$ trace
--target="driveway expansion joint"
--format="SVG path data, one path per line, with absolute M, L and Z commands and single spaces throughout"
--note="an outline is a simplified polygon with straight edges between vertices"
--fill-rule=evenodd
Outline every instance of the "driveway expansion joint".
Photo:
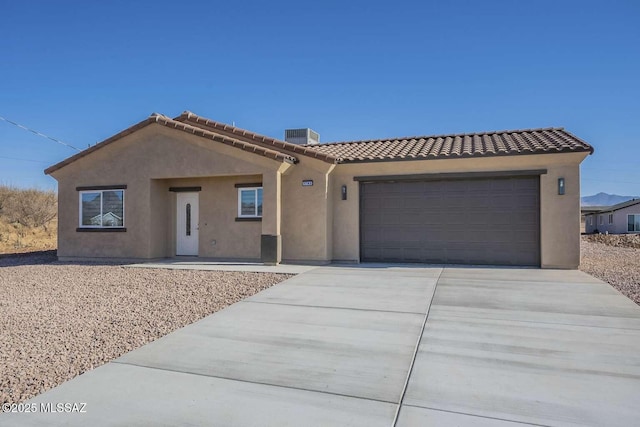
M 494 417 L 464 412 L 443 409 L 431 407 L 407 404 L 403 406 L 416 408 L 442 412 L 461 415 L 492 420 L 501 421 L 529 426 L 544 427 L 553 427 L 552 425 L 544 424 L 532 423 L 523 421 L 519 421 L 505 418 Z
M 506 321 L 517 323 L 537 324 L 542 325 L 567 326 L 583 328 L 589 329 L 593 328 L 598 329 L 608 329 L 628 331 L 638 331 L 640 328 L 636 328 L 617 326 L 607 326 L 561 322 L 552 322 L 536 320 L 508 319 L 497 317 L 486 317 L 474 315 L 464 315 L 447 313 L 446 317 L 461 319 L 479 320 Z M 438 305 L 441 307 L 447 307 L 444 305 Z M 633 320 L 637 318 L 629 318 Z M 608 316 L 600 316 L 603 317 L 610 317 Z
M 397 425 L 400 413 L 411 376 L 418 352 L 430 311 L 435 295 L 440 278 L 445 269 L 446 268 L 442 268 L 435 282 L 433 289 L 426 312 L 424 316 L 423 322 L 413 353 L 409 368 L 397 406 L 392 424 L 390 425 L 394 427 Z
M 199 373 L 166 368 L 162 368 L 127 362 L 114 360 L 109 363 L 138 367 L 139 368 L 155 370 L 180 374 L 197 376 L 200 377 L 221 379 L 230 381 L 267 386 L 310 392 L 350 398 L 378 402 L 392 404 L 396 402 L 379 399 L 357 396 L 320 390 L 311 389 L 300 387 L 288 386 L 266 382 L 250 381 L 231 377 L 203 374 Z
M 411 314 L 424 315 L 424 312 L 403 311 L 391 310 L 387 310 L 371 309 L 351 307 L 338 307 L 334 306 L 312 305 L 303 304 L 283 303 L 279 302 L 257 301 L 243 300 L 238 303 L 255 303 L 262 304 L 279 305 L 299 307 L 320 308 L 328 309 L 347 310 L 355 311 L 376 312 L 388 313 L 403 314 Z

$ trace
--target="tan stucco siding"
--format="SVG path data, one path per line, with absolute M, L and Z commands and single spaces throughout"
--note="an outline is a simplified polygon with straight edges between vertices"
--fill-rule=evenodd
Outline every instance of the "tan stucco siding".
M 54 172 L 59 184 L 59 256 L 65 258 L 155 258 L 175 255 L 176 223 L 176 193 L 168 191 L 170 187 L 202 187 L 199 193 L 199 256 L 223 259 L 261 259 L 261 236 L 282 236 L 282 260 L 302 262 L 359 261 L 359 247 L 359 185 L 353 177 L 437 173 L 484 172 L 541 169 L 548 171 L 540 177 L 541 267 L 576 268 L 579 263 L 579 165 L 588 153 L 577 153 L 369 163 L 333 165 L 303 155 L 295 166 L 155 124 L 151 124 Z M 125 233 L 78 232 L 79 204 L 77 186 L 103 186 L 127 185 L 125 196 Z M 237 183 L 264 182 L 263 221 L 247 222 L 236 221 L 238 200 Z M 566 195 L 557 195 L 557 180 L 565 177 Z M 342 200 L 342 185 L 347 187 L 347 200 Z M 313 180 L 313 186 L 302 186 L 302 180 Z
M 337 165 L 332 175 L 333 225 L 333 259 L 337 261 L 358 261 L 360 256 L 359 249 L 359 184 L 352 179 L 356 176 L 369 176 L 435 173 L 482 172 L 520 170 L 547 169 L 547 174 L 541 176 L 540 202 L 541 210 L 541 267 L 554 268 L 576 268 L 579 264 L 579 165 L 588 153 L 569 153 L 564 154 L 529 155 L 481 158 L 477 159 L 454 159 L 419 161 L 383 162 Z M 560 176 L 566 179 L 566 195 L 557 195 L 557 180 Z M 341 186 L 346 184 L 348 196 L 346 201 L 341 200 Z
M 547 174 L 541 176 L 541 197 L 540 201 L 541 215 L 541 267 L 546 268 L 578 268 L 580 263 L 580 180 L 579 163 L 566 163 L 548 164 Z M 565 195 L 558 195 L 558 181 L 560 177 L 565 178 Z
M 147 180 L 127 178 L 117 174 L 112 175 L 104 168 L 101 175 L 90 169 L 75 170 L 73 174 L 57 174 L 58 184 L 58 256 L 63 258 L 68 257 L 82 257 L 89 258 L 98 257 L 121 258 L 149 258 L 150 224 L 146 215 L 139 215 L 138 212 L 149 212 L 150 206 L 149 184 Z M 76 232 L 80 221 L 79 206 L 79 192 L 75 187 L 82 186 L 122 185 L 127 185 L 125 192 L 124 217 L 126 232 Z
M 172 207 L 168 183 L 164 180 L 150 180 L 150 206 L 149 219 L 150 225 L 149 256 L 152 258 L 158 258 L 165 257 L 172 253 L 172 248 L 170 243 L 173 235 L 170 227 L 175 226 L 172 220 L 173 215 L 171 214 L 170 207 Z
M 283 163 L 215 142 L 178 132 L 156 124 L 152 124 L 52 173 L 59 183 L 59 256 L 63 258 L 77 257 L 82 258 L 104 257 L 109 258 L 151 258 L 175 255 L 175 218 L 175 195 L 169 194 L 170 179 L 217 176 L 221 187 L 214 190 L 214 182 L 205 184 L 209 190 L 201 195 L 200 215 L 220 215 L 228 226 L 223 234 L 213 226 L 214 221 L 206 221 L 200 240 L 201 256 L 210 256 L 249 259 L 260 258 L 260 243 L 261 223 L 235 223 L 237 211 L 237 190 L 233 185 L 248 176 L 255 178 L 282 169 Z M 127 185 L 125 192 L 125 226 L 128 231 L 121 233 L 91 232 L 76 232 L 79 222 L 79 204 L 77 186 L 105 186 L 109 185 Z M 234 239 L 229 236 L 236 232 Z
M 261 222 L 240 222 L 236 221 L 238 205 L 238 190 L 234 184 L 253 183 L 258 183 L 262 181 L 262 176 L 257 175 L 242 176 L 167 180 L 167 194 L 169 187 L 202 187 L 199 193 L 199 217 L 198 221 L 199 233 L 199 256 L 223 259 L 233 259 L 256 260 L 260 258 L 260 248 Z M 170 250 L 166 256 L 175 256 L 176 214 L 176 193 L 170 193 L 171 202 L 169 210 L 171 218 L 170 234 L 168 240 Z
M 370 167 L 369 169 L 363 168 L 347 168 L 346 165 L 339 165 L 332 174 L 331 181 L 331 198 L 333 206 L 332 224 L 333 228 L 333 233 L 332 241 L 333 247 L 332 256 L 334 261 L 353 262 L 359 262 L 359 184 L 353 178 L 358 171 L 365 171 L 367 175 L 374 174 L 392 174 L 384 171 L 379 172 Z M 345 185 L 347 190 L 347 199 L 342 201 L 342 186 Z
M 328 205 L 329 189 L 328 185 L 330 172 L 334 166 L 314 159 L 301 159 L 301 163 L 291 168 L 282 178 L 282 221 L 283 261 L 302 261 L 327 262 L 332 259 L 330 242 L 333 231 L 330 226 L 329 219 L 330 215 Z M 302 186 L 303 180 L 313 180 L 313 186 Z

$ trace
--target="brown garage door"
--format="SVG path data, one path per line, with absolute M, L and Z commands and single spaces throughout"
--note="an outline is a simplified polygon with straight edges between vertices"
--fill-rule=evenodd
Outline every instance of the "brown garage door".
M 410 182 L 362 182 L 360 188 L 361 260 L 365 262 L 411 262 L 540 266 L 539 176 L 521 177 L 470 179 Z

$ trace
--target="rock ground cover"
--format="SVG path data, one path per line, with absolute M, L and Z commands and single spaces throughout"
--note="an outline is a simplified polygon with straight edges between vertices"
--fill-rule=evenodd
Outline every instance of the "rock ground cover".
M 55 262 L 55 250 L 35 253 L 0 257 L 0 396 L 0 404 L 21 402 L 151 341 L 290 277 L 277 274 L 138 269 L 126 268 L 117 265 L 65 264 Z M 580 269 L 606 282 L 640 305 L 640 236 L 587 235 L 582 237 Z
M 291 275 L 257 273 L 138 269 L 121 267 L 117 265 L 63 264 L 55 262 L 55 251 L 0 258 L 0 399 L 0 403 L 17 403 L 30 398 L 121 355 L 286 279 Z
M 581 242 L 581 270 L 598 278 L 608 283 L 640 306 L 640 235 L 584 235 Z

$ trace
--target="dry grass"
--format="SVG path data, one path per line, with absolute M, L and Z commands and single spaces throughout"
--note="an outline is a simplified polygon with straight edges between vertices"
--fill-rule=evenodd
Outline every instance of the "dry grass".
M 0 254 L 22 253 L 46 250 L 52 250 L 57 248 L 57 220 L 52 221 L 46 230 L 42 227 L 26 227 L 17 223 L 10 224 L 0 218 Z
M 0 254 L 21 253 L 57 249 L 57 194 L 52 190 L 26 189 L 0 184 Z

